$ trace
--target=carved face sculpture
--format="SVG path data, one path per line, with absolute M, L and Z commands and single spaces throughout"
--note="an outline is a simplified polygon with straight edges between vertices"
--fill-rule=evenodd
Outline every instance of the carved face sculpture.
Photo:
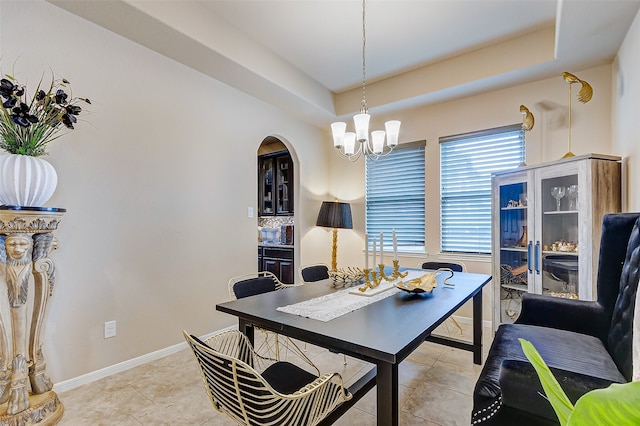
M 28 252 L 31 244 L 30 240 L 27 236 L 19 234 L 7 236 L 5 245 L 7 254 L 14 260 L 19 260 L 23 259 Z

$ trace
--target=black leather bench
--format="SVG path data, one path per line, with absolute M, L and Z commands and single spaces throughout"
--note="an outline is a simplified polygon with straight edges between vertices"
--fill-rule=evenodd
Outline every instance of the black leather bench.
M 575 403 L 580 396 L 593 389 L 608 387 L 612 383 L 624 383 L 631 380 L 633 370 L 632 359 L 633 316 L 639 276 L 640 254 L 640 213 L 607 214 L 603 220 L 597 282 L 597 301 L 582 301 L 525 293 L 522 302 L 522 311 L 515 324 L 500 324 L 493 341 L 487 359 L 474 390 L 474 405 L 471 424 L 504 425 L 553 425 L 559 423 L 550 403 L 546 400 L 536 372 L 524 356 L 518 338 L 523 338 L 532 342 L 554 374 L 570 400 Z

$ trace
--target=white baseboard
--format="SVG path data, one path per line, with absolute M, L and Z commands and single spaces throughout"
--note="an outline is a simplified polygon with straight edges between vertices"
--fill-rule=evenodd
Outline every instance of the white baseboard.
M 57 393 L 62 393 L 107 377 L 130 369 L 155 360 L 162 358 L 188 348 L 186 341 L 181 343 L 165 348 L 125 361 L 64 381 L 55 384 L 53 390 Z M 237 325 L 235 325 L 209 333 L 199 338 L 204 339 L 220 332 L 231 329 L 237 329 Z
M 124 371 L 178 352 L 187 348 L 187 343 L 184 342 L 165 348 L 98 370 L 61 382 L 55 384 L 53 390 L 57 393 L 61 393 Z M 200 337 L 202 340 L 220 332 L 231 329 L 237 329 L 237 324 L 226 328 L 215 331 Z M 468 317 L 455 316 L 453 317 L 460 323 L 472 325 L 472 319 Z M 483 328 L 492 328 L 492 322 L 488 320 L 483 320 Z

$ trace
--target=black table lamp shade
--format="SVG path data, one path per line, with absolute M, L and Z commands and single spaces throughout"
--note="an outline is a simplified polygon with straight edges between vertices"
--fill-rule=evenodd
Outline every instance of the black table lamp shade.
M 353 228 L 350 204 L 336 201 L 324 201 L 321 206 L 317 219 L 316 226 L 327 227 L 332 228 L 333 238 L 331 264 L 331 270 L 333 271 L 337 270 L 337 236 L 338 228 L 345 229 L 351 229 Z
M 324 201 L 321 206 L 317 219 L 316 226 L 319 226 L 332 228 L 351 229 L 353 228 L 350 204 L 336 201 Z

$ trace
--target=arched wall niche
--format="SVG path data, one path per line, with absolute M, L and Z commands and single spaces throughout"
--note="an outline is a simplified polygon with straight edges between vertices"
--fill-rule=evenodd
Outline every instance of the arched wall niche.
M 257 149 L 256 166 L 256 173 L 258 173 L 257 157 L 275 152 L 286 150 L 288 151 L 293 163 L 294 195 L 294 212 L 293 216 L 270 216 L 262 217 L 258 216 L 258 227 L 266 225 L 271 227 L 274 223 L 293 224 L 294 228 L 294 271 L 298 270 L 300 258 L 300 242 L 299 233 L 295 231 L 299 228 L 299 221 L 301 204 L 299 203 L 300 197 L 300 181 L 299 162 L 297 154 L 291 142 L 279 135 L 269 135 L 263 139 Z M 256 201 L 258 201 L 258 197 L 256 193 Z

